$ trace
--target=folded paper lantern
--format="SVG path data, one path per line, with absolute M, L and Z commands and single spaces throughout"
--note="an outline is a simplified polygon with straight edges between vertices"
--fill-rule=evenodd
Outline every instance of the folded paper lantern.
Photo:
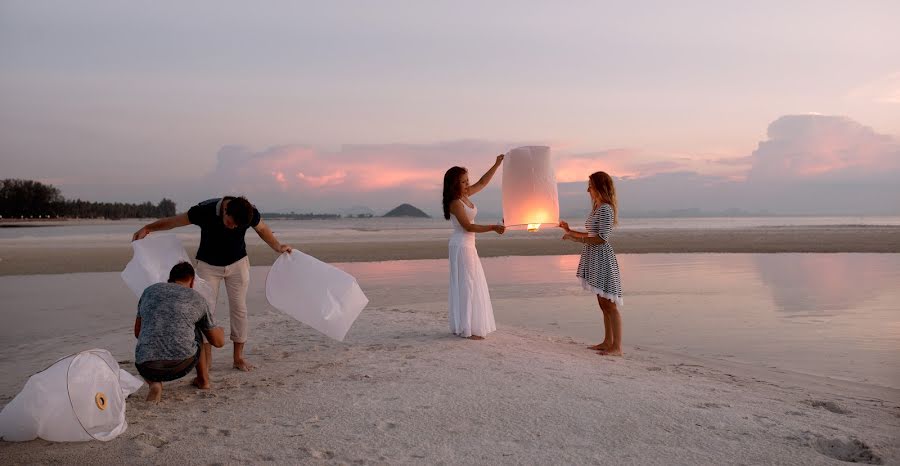
M 513 149 L 505 156 L 503 164 L 502 193 L 502 203 L 504 224 L 511 229 L 526 228 L 530 231 L 535 231 L 542 225 L 548 224 L 557 225 L 559 221 L 559 206 L 556 176 L 549 147 L 543 146 L 527 146 Z
M 31 376 L 20 393 L 4 407 L 0 415 L 0 438 L 6 441 L 28 441 L 39 437 L 46 440 L 60 442 L 97 440 L 110 441 L 126 430 L 125 399 L 143 385 L 142 381 L 120 368 L 115 359 L 107 350 L 93 349 L 69 356 L 58 361 L 48 368 Z
M 152 234 L 131 243 L 133 248 L 133 257 L 121 274 L 122 279 L 137 297 L 141 296 L 145 288 L 153 284 L 167 281 L 172 267 L 181 262 L 191 262 L 180 240 L 173 234 Z M 215 305 L 213 298 L 213 290 L 209 283 L 199 277 L 195 277 L 194 289 L 206 298 L 211 308 Z
M 271 305 L 303 323 L 308 325 L 334 339 L 342 341 L 354 321 L 369 301 L 358 285 L 354 277 L 339 269 L 293 249 L 291 254 L 282 254 L 271 267 L 266 280 L 266 297 Z

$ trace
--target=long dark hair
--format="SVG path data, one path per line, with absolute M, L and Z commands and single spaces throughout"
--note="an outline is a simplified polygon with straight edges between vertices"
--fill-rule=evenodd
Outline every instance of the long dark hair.
M 446 220 L 450 220 L 450 206 L 451 202 L 462 197 L 462 193 L 459 186 L 459 181 L 462 175 L 468 172 L 466 169 L 458 166 L 451 167 L 453 168 L 448 169 L 444 176 L 443 191 L 443 212 Z
M 612 207 L 613 213 L 613 224 L 618 225 L 618 206 L 616 192 L 613 180 L 611 176 L 605 172 L 599 171 L 590 175 L 589 179 L 594 188 L 599 192 L 601 203 L 608 203 Z M 600 205 L 596 205 L 592 207 L 595 209 Z

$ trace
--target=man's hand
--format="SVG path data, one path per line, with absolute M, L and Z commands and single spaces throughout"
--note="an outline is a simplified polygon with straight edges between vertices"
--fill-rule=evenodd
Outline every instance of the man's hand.
M 145 238 L 150 232 L 150 230 L 145 226 L 140 229 L 136 232 L 134 234 L 132 240 L 133 241 L 139 240 Z
M 496 157 L 496 161 L 495 164 L 497 165 L 501 164 L 504 159 L 505 154 L 501 154 Z
M 282 244 L 281 244 L 278 251 L 280 253 L 291 253 L 293 249 L 290 245 Z
M 558 226 L 567 232 L 571 231 L 570 230 L 570 228 L 567 222 L 565 221 L 560 221 Z

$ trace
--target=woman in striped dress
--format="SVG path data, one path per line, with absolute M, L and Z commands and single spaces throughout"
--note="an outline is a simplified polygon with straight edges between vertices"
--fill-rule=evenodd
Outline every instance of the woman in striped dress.
M 596 172 L 589 176 L 588 190 L 592 201 L 592 211 L 585 222 L 586 232 L 572 231 L 564 220 L 559 224 L 566 232 L 562 239 L 584 244 L 577 273 L 583 287 L 595 294 L 604 319 L 604 342 L 588 347 L 603 355 L 622 355 L 622 324 L 618 306 L 623 304 L 619 269 L 613 248 L 608 241 L 613 226 L 617 224 L 617 201 L 613 179 L 606 172 Z

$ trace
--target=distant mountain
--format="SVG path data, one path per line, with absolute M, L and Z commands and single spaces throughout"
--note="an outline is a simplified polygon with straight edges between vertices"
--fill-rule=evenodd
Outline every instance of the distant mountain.
M 404 203 L 385 214 L 384 217 L 408 217 L 429 218 L 431 217 L 421 210 L 409 204 Z

